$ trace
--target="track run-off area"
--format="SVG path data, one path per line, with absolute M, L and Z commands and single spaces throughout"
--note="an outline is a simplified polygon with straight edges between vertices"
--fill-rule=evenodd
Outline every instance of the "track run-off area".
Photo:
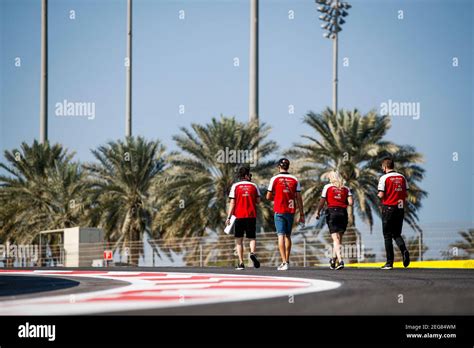
M 217 274 L 170 272 L 114 271 L 54 270 L 22 270 L 18 271 L 0 271 L 0 275 L 37 277 L 39 281 L 64 277 L 80 280 L 85 278 L 99 280 L 106 282 L 122 282 L 124 286 L 116 286 L 112 288 L 95 291 L 92 286 L 89 291 L 78 293 L 55 295 L 38 293 L 27 298 L 0 301 L 0 315 L 64 315 L 87 314 L 155 309 L 169 307 L 197 305 L 209 305 L 217 303 L 255 300 L 286 296 L 286 297 L 309 293 L 332 290 L 340 286 L 340 283 L 331 281 L 288 277 L 279 277 L 238 274 Z
M 474 315 L 474 269 L 425 269 L 397 268 L 387 271 L 377 269 L 348 268 L 338 271 L 315 267 L 293 268 L 285 272 L 279 272 L 272 268 L 263 267 L 259 269 L 248 268 L 242 271 L 219 267 L 199 268 L 134 268 L 113 267 L 104 269 L 10 269 L 0 270 L 0 315 L 81 315 L 85 314 L 182 315 Z

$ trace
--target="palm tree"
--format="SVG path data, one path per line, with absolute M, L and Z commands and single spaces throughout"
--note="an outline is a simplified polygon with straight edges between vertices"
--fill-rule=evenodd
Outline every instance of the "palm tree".
M 188 237 L 201 236 L 210 230 L 219 232 L 223 230 L 229 191 L 235 179 L 235 169 L 243 164 L 252 166 L 253 181 L 260 184 L 269 178 L 273 161 L 265 161 L 266 157 L 275 151 L 277 147 L 275 142 L 265 140 L 270 128 L 264 125 L 258 125 L 254 122 L 247 124 L 236 121 L 234 117 L 223 117 L 219 119 L 214 118 L 207 125 L 192 124 L 191 129 L 181 128 L 182 134 L 174 136 L 175 143 L 182 151 L 181 155 L 174 154 L 170 161 L 171 166 L 158 184 L 164 189 L 159 190 L 161 199 L 161 207 L 158 217 L 165 231 L 165 239 L 170 240 L 176 237 Z M 270 204 L 266 203 L 261 205 L 258 224 L 268 227 L 271 222 Z M 240 153 L 241 156 L 232 156 Z
M 166 164 L 165 147 L 158 141 L 147 141 L 142 137 L 127 137 L 125 141 L 119 140 L 110 142 L 105 145 L 100 146 L 92 152 L 98 163 L 92 163 L 84 165 L 88 172 L 92 192 L 89 198 L 91 207 L 88 216 L 91 225 L 97 225 L 104 229 L 107 239 L 116 243 L 116 247 L 121 246 L 130 248 L 130 262 L 136 266 L 139 260 L 139 256 L 143 254 L 143 238 L 145 231 L 152 235 L 156 232 L 152 226 L 153 215 L 155 214 L 154 205 L 154 199 L 151 195 L 151 188 L 153 182 L 163 170 Z
M 461 258 L 471 258 L 474 253 L 474 229 L 469 229 L 466 231 L 459 231 L 458 233 L 461 238 L 461 240 L 457 240 L 454 244 L 450 244 L 450 249 L 453 250 L 456 248 L 456 250 L 460 250 L 464 251 L 465 255 L 466 256 L 461 256 Z M 459 255 L 455 255 L 453 256 L 457 256 Z M 452 257 L 452 252 L 451 255 Z
M 20 148 L 5 152 L 6 163 L 0 163 L 0 167 L 6 171 L 8 175 L 0 175 L 0 218 L 1 224 L 0 239 L 20 243 L 29 243 L 37 236 L 37 232 L 47 229 L 67 228 L 78 224 L 82 218 L 84 197 L 87 189 L 82 168 L 78 163 L 72 161 L 74 154 L 70 153 L 59 144 L 51 145 L 47 141 L 42 145 L 35 140 L 31 146 L 23 142 Z
M 314 134 L 301 136 L 309 142 L 305 144 L 296 144 L 292 150 L 287 151 L 287 155 L 296 157 L 300 165 L 299 172 L 303 179 L 305 206 L 308 213 L 313 213 L 320 196 L 326 176 L 332 170 L 338 170 L 341 174 L 353 192 L 355 200 L 355 208 L 362 220 L 372 228 L 374 220 L 374 213 L 380 216 L 379 201 L 377 194 L 377 185 L 380 174 L 380 162 L 383 157 L 389 155 L 395 160 L 397 170 L 407 178 L 410 188 L 408 195 L 405 220 L 414 229 L 419 230 L 417 212 L 421 205 L 422 198 L 426 197 L 427 193 L 418 186 L 418 182 L 422 180 L 424 175 L 424 169 L 419 166 L 423 159 L 422 155 L 416 152 L 412 146 L 398 145 L 383 139 L 390 127 L 390 116 L 379 116 L 374 111 L 362 116 L 358 110 L 349 111 L 341 110 L 336 116 L 330 109 L 326 109 L 322 114 L 308 113 L 303 122 L 310 126 Z M 355 227 L 354 210 L 349 208 L 349 227 Z

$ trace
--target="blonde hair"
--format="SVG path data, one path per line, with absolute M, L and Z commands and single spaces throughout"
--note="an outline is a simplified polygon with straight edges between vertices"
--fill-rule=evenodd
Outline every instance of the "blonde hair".
M 335 185 L 336 187 L 340 188 L 344 186 L 344 181 L 342 177 L 338 171 L 331 171 L 328 175 L 329 180 L 331 184 Z

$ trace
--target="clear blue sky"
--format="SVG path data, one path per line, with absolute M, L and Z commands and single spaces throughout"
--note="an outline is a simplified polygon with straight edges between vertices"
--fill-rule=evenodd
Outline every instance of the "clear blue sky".
M 408 0 L 404 1 L 354 0 L 340 37 L 340 58 L 349 57 L 349 67 L 340 66 L 340 107 L 367 111 L 380 108 L 380 104 L 389 100 L 421 103 L 421 117 L 417 120 L 407 117 L 394 117 L 388 139 L 401 144 L 409 144 L 425 155 L 426 178 L 421 185 L 430 193 L 420 213 L 421 223 L 436 227 L 441 222 L 455 222 L 465 226 L 473 225 L 473 58 L 473 2 L 468 0 Z M 249 4 L 248 0 L 218 1 L 204 0 L 170 1 L 134 0 L 133 134 L 161 140 L 173 150 L 172 135 L 178 133 L 178 128 L 194 122 L 205 123 L 213 116 L 234 115 L 244 122 L 248 117 Z M 126 0 L 49 0 L 49 137 L 52 142 L 58 142 L 75 151 L 79 160 L 91 160 L 90 148 L 124 135 Z M 320 111 L 331 104 L 332 43 L 323 37 L 314 0 L 260 0 L 260 119 L 272 127 L 271 138 L 277 140 L 282 151 L 310 131 L 300 120 L 308 110 Z M 30 142 L 39 135 L 40 0 L 0 0 L 0 150 L 11 149 L 23 141 Z M 96 102 L 96 119 L 54 116 L 54 104 L 65 99 L 72 101 Z M 295 105 L 295 115 L 288 114 L 288 104 Z M 233 57 L 240 58 L 240 67 L 233 67 Z M 185 115 L 178 114 L 179 104 L 185 105 Z M 452 67 L 453 56 L 459 59 L 459 67 Z M 75 10 L 76 20 L 69 19 L 69 10 Z M 21 57 L 21 67 L 15 67 L 15 57 Z M 185 21 L 178 18 L 180 9 L 185 11 Z M 453 152 L 459 153 L 459 161 L 452 161 Z M 290 20 L 287 13 L 294 10 L 295 19 Z M 456 237 L 449 228 L 442 231 Z M 405 17 L 398 19 L 400 9 Z

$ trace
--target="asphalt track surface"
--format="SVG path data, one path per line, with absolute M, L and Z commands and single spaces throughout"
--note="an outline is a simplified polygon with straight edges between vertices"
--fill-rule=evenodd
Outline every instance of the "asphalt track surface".
M 288 296 L 264 299 L 182 306 L 178 304 L 173 307 L 133 310 L 109 313 L 105 311 L 98 314 L 129 315 L 474 315 L 474 271 L 466 269 L 397 269 L 391 270 L 347 268 L 339 271 L 320 268 L 293 268 L 285 272 L 279 272 L 274 268 L 247 269 L 243 271 L 236 271 L 230 268 L 121 268 L 107 268 L 108 271 L 125 271 L 203 273 L 301 278 L 323 280 L 341 283 L 339 288 L 318 292 L 296 295 L 290 300 Z M 68 275 L 58 277 L 0 274 L 0 312 L 3 301 L 29 299 L 39 297 L 76 294 L 122 287 L 126 285 L 125 281 L 98 279 Z M 95 268 L 82 270 L 99 270 Z

